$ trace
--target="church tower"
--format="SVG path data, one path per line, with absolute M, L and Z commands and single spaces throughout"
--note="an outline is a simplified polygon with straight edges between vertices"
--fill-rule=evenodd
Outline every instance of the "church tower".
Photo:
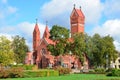
M 84 23 L 85 25 L 84 21 L 85 23 L 85 17 L 81 9 L 81 6 L 80 9 L 76 9 L 74 4 L 74 7 L 70 17 L 71 31 L 71 35 L 72 35 L 76 33 L 84 33 Z
M 35 28 L 34 27 L 33 36 L 33 51 L 36 51 L 40 41 L 40 33 L 39 28 L 37 23 L 37 19 L 36 21 Z
M 46 27 L 43 35 L 43 38 L 45 38 L 49 39 L 50 35 L 49 30 L 47 25 L 47 21 L 46 23 Z

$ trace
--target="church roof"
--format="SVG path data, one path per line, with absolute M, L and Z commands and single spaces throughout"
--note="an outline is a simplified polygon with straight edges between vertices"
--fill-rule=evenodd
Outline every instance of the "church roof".
M 34 29 L 34 32 L 40 32 L 39 29 L 37 22 Z
M 79 16 L 85 18 L 85 17 L 81 9 L 75 9 L 75 10 Z
M 50 36 L 49 30 L 47 24 L 43 35 L 44 38 L 49 38 Z
M 48 44 L 54 44 L 56 43 L 52 40 L 48 38 L 44 38 Z
M 71 18 L 73 14 L 76 13 L 77 13 L 78 16 L 84 18 L 85 18 L 85 17 L 80 7 L 80 9 L 76 9 L 74 6 L 72 13 L 71 14 Z

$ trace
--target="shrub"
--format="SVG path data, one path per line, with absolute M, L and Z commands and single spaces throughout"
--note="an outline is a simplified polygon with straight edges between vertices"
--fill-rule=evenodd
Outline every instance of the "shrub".
M 59 71 L 59 75 L 70 74 L 71 70 L 72 69 L 60 67 L 56 67 L 55 70 Z
M 35 65 L 12 65 L 13 69 L 15 67 L 19 67 L 24 69 L 25 70 L 32 70 Z
M 28 70 L 30 71 L 25 71 L 24 73 L 25 77 L 40 77 L 53 76 L 59 76 L 59 72 L 54 70 L 39 70 L 35 71 L 31 70 L 32 71 Z
M 101 73 L 105 73 L 105 69 L 103 68 L 98 68 L 94 69 L 96 71 L 94 72 Z
M 109 76 L 119 76 L 120 78 L 120 69 L 113 69 L 105 75 Z
M 23 76 L 23 68 L 11 68 L 9 73 L 9 77 L 12 78 L 24 77 Z
M 9 70 L 5 70 L 3 68 L 0 72 L 0 78 L 8 78 L 9 76 Z
M 0 78 L 12 78 L 23 77 L 23 69 L 21 68 L 13 68 L 9 69 L 4 70 L 6 69 L 4 69 L 0 71 Z

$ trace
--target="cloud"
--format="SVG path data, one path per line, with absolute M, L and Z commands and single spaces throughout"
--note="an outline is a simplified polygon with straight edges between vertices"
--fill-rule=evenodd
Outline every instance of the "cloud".
M 2 0 L 0 4 L 0 19 L 4 19 L 10 16 L 11 15 L 16 13 L 18 9 L 18 8 L 15 7 L 8 4 L 7 1 L 8 0 Z
M 120 51 L 120 42 L 116 41 L 114 41 L 114 45 L 116 46 L 116 50 Z
M 12 33 L 11 35 L 6 33 L 0 33 L 0 36 L 4 36 L 8 38 L 6 39 L 10 39 L 8 40 L 12 41 L 12 37 L 11 39 Z
M 1 27 L 0 30 L 1 34 L 0 35 L 3 35 L 9 38 L 12 36 L 19 35 L 20 35 L 20 36 L 25 38 L 27 43 L 30 48 L 31 51 L 32 49 L 32 44 L 33 40 L 32 42 L 33 35 L 33 31 L 35 26 L 35 23 L 31 23 L 26 21 L 27 22 L 22 22 L 16 25 L 12 26 Z M 40 23 L 38 23 L 39 28 L 41 37 L 42 37 L 43 34 L 46 26 L 44 24 Z
M 76 8 L 79 8 L 79 6 L 82 6 L 82 9 L 86 17 L 86 23 L 94 24 L 97 23 L 101 16 L 102 9 L 102 5 L 100 1 L 101 0 L 70 0 L 72 1 L 68 0 L 63 1 L 59 0 L 51 0 L 51 1 L 43 5 L 43 6 L 40 10 L 41 14 L 40 12 L 41 15 L 40 15 L 44 20 L 48 20 L 49 21 L 53 23 L 51 24 L 57 24 L 55 23 L 59 24 L 57 23 L 61 24 L 61 23 L 65 25 L 67 24 L 68 26 L 69 22 L 70 15 L 71 13 L 73 8 L 73 4 L 76 4 Z M 58 21 L 60 22 L 56 22 L 56 20 Z M 53 20 L 54 22 L 54 23 L 52 22 Z
M 118 47 L 118 43 L 119 45 L 120 43 L 119 40 L 120 42 L 120 19 L 116 19 L 114 20 L 109 20 L 104 23 L 100 26 L 94 28 L 92 32 L 94 33 L 92 34 L 97 33 L 98 33 L 103 36 L 107 35 L 111 35 L 114 39 L 115 41 L 116 49 L 119 49 L 120 52 L 120 45 Z

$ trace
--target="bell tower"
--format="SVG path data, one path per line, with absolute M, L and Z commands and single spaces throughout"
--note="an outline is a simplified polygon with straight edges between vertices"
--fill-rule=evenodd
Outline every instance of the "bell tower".
M 33 33 L 33 51 L 36 51 L 40 41 L 40 33 L 37 21 L 37 18 L 36 21 L 35 27 Z
M 76 33 L 84 33 L 84 27 L 85 21 L 85 17 L 81 9 L 81 6 L 80 9 L 76 9 L 75 7 L 75 3 L 74 6 L 74 7 L 70 17 L 71 31 L 71 35 L 74 35 Z

